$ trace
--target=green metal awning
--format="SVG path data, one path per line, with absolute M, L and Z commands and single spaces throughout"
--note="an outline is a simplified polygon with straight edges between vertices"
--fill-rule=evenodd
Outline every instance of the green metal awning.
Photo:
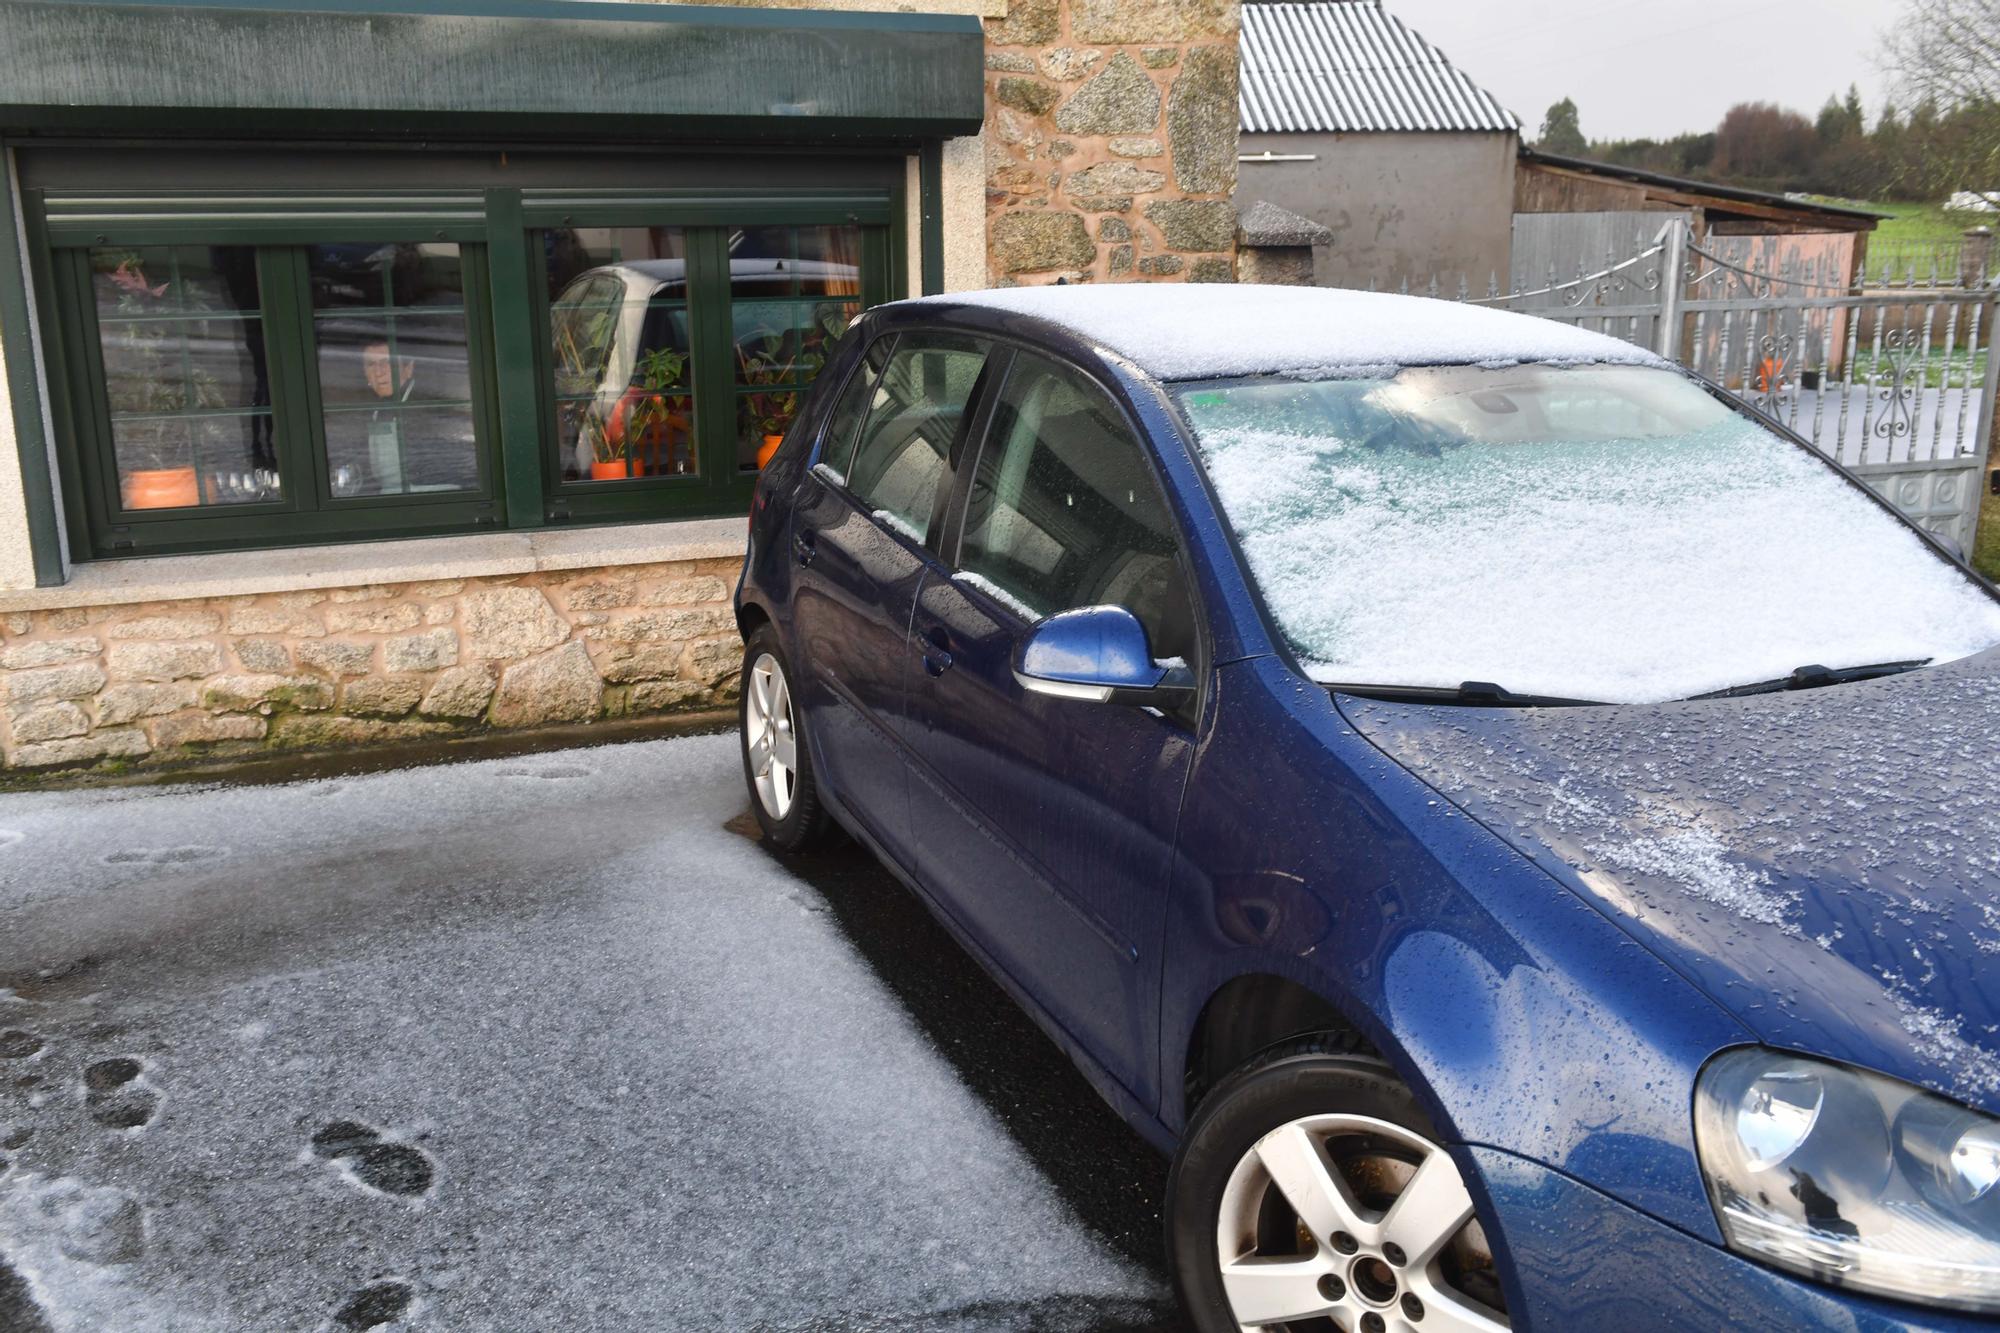
M 983 117 L 983 44 L 979 21 L 969 16 L 811 11 L 563 0 L 407 0 L 393 7 L 350 0 L 223 0 L 191 5 L 152 0 L 11 0 L 0 4 L 0 130 L 223 134 L 238 137 L 320 135 L 421 138 L 442 135 L 806 142 L 926 138 L 976 133 Z

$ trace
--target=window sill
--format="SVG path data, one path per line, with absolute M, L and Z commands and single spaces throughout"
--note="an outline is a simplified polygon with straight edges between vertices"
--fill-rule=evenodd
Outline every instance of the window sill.
M 746 548 L 746 519 L 737 516 L 583 528 L 568 528 L 132 559 L 78 565 L 63 586 L 0 592 L 0 612 L 221 597 L 372 584 L 387 584 L 743 556 Z

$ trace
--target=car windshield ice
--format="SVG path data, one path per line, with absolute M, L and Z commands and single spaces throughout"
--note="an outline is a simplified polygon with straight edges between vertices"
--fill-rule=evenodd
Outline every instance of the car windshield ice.
M 1782 678 L 1802 667 L 1846 668 L 1960 658 L 2000 642 L 2000 606 L 1832 468 L 1667 369 L 1616 365 L 1424 366 L 1354 378 L 1261 378 L 1176 386 L 1206 468 L 1274 619 L 1311 676 L 1326 683 L 1451 689 L 1488 681 L 1511 693 L 1608 702 L 1662 702 Z

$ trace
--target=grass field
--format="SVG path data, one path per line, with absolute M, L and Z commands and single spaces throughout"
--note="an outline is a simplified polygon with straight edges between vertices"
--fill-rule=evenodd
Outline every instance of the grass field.
M 1889 215 L 1868 237 L 1869 273 L 1874 274 L 1886 263 L 1900 279 L 1912 264 L 1920 281 L 1927 277 L 1934 255 L 1941 264 L 1955 264 L 1954 254 L 1967 229 L 1983 224 L 2000 230 L 2000 215 L 1945 210 L 1940 203 L 1881 202 L 1819 197 L 1822 202 L 1847 205 Z
M 1984 512 L 1978 531 L 1972 562 L 1977 569 L 1989 579 L 2000 581 L 2000 505 L 1989 505 Z
M 1937 204 L 1905 203 L 1864 203 L 1857 206 L 1892 215 L 1870 235 L 1871 253 L 1878 243 L 1890 246 L 1922 245 L 1959 242 L 1967 229 L 1981 224 L 1994 225 L 1994 215 L 1947 211 Z

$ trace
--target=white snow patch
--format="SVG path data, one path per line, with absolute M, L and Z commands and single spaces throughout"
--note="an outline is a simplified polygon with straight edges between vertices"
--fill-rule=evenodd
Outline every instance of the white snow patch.
M 1354 366 L 1590 361 L 1664 365 L 1653 353 L 1608 336 L 1525 315 L 1433 299 L 1325 288 L 1140 283 L 1022 287 L 921 298 L 926 303 L 974 305 L 1014 312 L 1064 325 L 1164 380 L 1222 377 Z
M 846 479 L 844 474 L 824 461 L 815 463 L 811 469 L 812 473 L 818 476 L 830 484 L 839 487 L 845 487 Z
M 1031 623 L 1039 622 L 1044 616 L 1015 595 L 991 580 L 973 571 L 957 570 L 951 574 L 952 579 L 977 589 L 1004 605 Z
M 884 526 L 918 544 L 923 544 L 926 534 L 900 515 L 886 509 L 877 509 L 872 512 L 872 517 Z
M 1797 891 L 1773 892 L 1767 875 L 1729 859 L 1727 844 L 1712 830 L 1698 823 L 1682 828 L 1664 829 L 1652 836 L 1587 844 L 1587 851 L 1611 865 L 1628 871 L 1661 876 L 1697 897 L 1744 918 L 1797 932 L 1789 917 L 1798 900 Z
M 1958 1019 L 1915 998 L 1915 987 L 1900 975 L 1884 973 L 1885 993 L 1897 1010 L 1901 1025 L 1911 1038 L 1913 1049 L 1921 1058 L 1950 1073 L 1955 1080 L 1989 1093 L 2000 1089 L 2000 1056 L 1965 1039 Z
M 1451 687 L 1467 680 L 1494 680 L 1511 690 L 1619 702 L 1657 702 L 1785 675 L 1805 663 L 1839 667 L 1898 660 L 1960 658 L 2000 642 L 2000 607 L 1930 553 L 1911 531 L 1851 490 L 1839 476 L 1753 423 L 1733 418 L 1695 434 L 1643 442 L 1525 443 L 1442 451 L 1365 450 L 1341 438 L 1240 428 L 1204 430 L 1199 443 L 1216 490 L 1275 615 L 1312 675 L 1321 681 Z

